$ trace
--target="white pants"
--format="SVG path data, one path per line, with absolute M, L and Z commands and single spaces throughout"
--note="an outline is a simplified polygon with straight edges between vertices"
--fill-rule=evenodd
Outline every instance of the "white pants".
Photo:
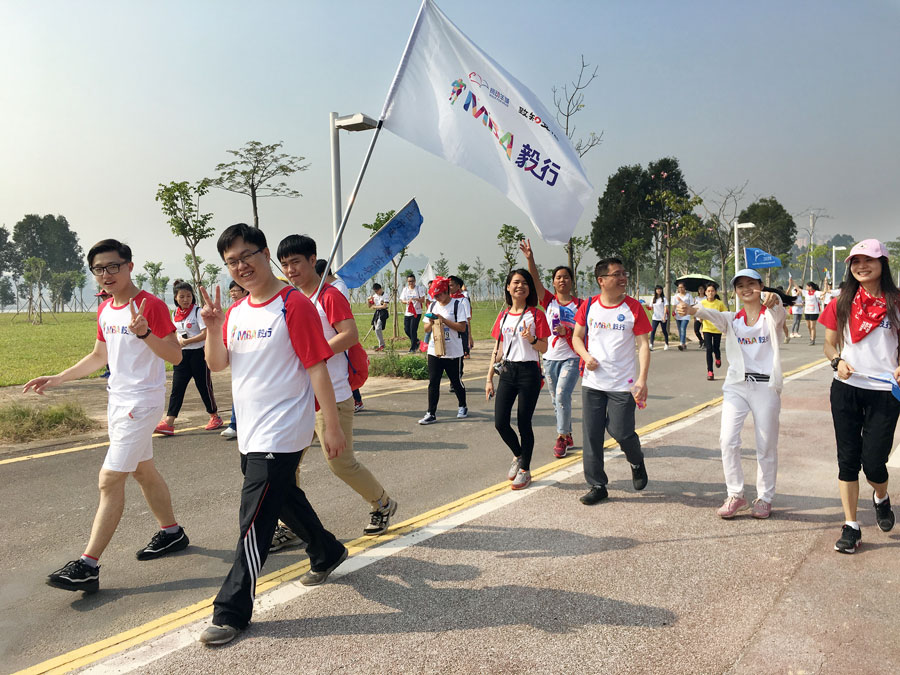
M 775 493 L 777 466 L 777 444 L 779 431 L 780 393 L 769 387 L 767 382 L 744 382 L 735 384 L 726 384 L 723 388 L 723 405 L 721 419 L 720 444 L 726 485 L 729 496 L 744 496 L 744 477 L 741 459 L 741 433 L 747 414 L 752 411 L 757 449 L 757 497 L 771 504 Z

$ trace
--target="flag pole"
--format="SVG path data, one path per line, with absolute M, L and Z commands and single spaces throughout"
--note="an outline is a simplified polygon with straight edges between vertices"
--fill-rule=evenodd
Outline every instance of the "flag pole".
M 326 263 L 325 272 L 329 270 L 341 241 L 351 211 L 354 204 L 376 142 L 383 126 L 384 120 L 401 76 L 405 70 L 411 48 L 418 34 L 426 4 L 430 0 L 424 0 L 421 5 L 390 88 L 382 111 L 349 200 Z M 325 275 L 323 274 L 318 287 L 312 299 L 315 302 L 325 282 Z

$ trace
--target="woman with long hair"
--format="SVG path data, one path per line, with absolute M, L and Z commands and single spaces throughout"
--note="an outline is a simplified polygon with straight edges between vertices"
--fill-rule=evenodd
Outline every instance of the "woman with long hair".
M 664 288 L 660 285 L 656 285 L 654 291 L 654 295 L 651 302 L 652 314 L 652 326 L 650 340 L 650 349 L 653 350 L 657 328 L 661 326 L 664 339 L 664 350 L 668 350 L 669 335 L 668 326 L 668 301 L 664 293 Z
M 209 422 L 204 429 L 213 430 L 223 427 L 223 422 L 217 413 L 217 407 L 213 391 L 210 371 L 205 360 L 205 351 L 206 327 L 200 315 L 193 288 L 189 283 L 178 279 L 173 286 L 175 305 L 172 319 L 176 327 L 176 334 L 182 349 L 182 361 L 173 368 L 172 388 L 166 417 L 157 426 L 155 432 L 170 436 L 174 434 L 174 423 L 181 409 L 185 392 L 189 383 L 193 379 L 209 416 Z
M 526 269 L 514 269 L 508 273 L 505 286 L 506 308 L 499 313 L 491 334 L 497 340 L 488 368 L 485 391 L 487 401 L 495 396 L 495 428 L 515 456 L 508 475 L 513 490 L 525 489 L 531 482 L 530 464 L 534 445 L 532 418 L 540 392 L 542 380 L 540 356 L 547 351 L 550 332 L 544 313 L 537 310 L 538 296 L 531 274 Z M 510 424 L 512 407 L 518 397 L 517 418 L 518 436 Z M 495 372 L 499 372 L 499 383 L 495 392 L 493 381 Z
M 859 493 L 858 475 L 861 467 L 874 492 L 872 498 L 878 527 L 886 532 L 892 529 L 895 521 L 888 494 L 888 472 L 886 467 L 900 410 L 900 402 L 893 397 L 889 373 L 896 380 L 900 375 L 898 360 L 900 320 L 900 293 L 892 278 L 886 247 L 879 240 L 869 239 L 855 245 L 846 259 L 847 273 L 841 295 L 826 307 L 819 320 L 826 328 L 824 352 L 835 372 L 831 387 L 830 399 L 837 449 L 839 488 L 845 519 L 840 539 L 835 543 L 835 551 L 853 554 L 861 543 L 861 532 L 857 517 Z
M 696 302 L 694 296 L 686 290 L 686 286 L 683 282 L 679 282 L 677 286 L 677 291 L 672 299 L 672 305 L 675 306 L 679 304 L 683 304 L 688 307 L 693 306 Z M 683 352 L 686 348 L 687 332 L 688 326 L 691 320 L 690 316 L 676 316 L 679 336 L 679 342 L 678 349 Z

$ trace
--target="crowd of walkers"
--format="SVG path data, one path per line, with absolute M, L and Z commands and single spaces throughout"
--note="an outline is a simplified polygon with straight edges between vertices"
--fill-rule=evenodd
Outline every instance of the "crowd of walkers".
M 108 297 L 98 308 L 95 348 L 75 365 L 56 375 L 33 378 L 23 389 L 39 393 L 109 365 L 108 451 L 99 475 L 100 502 L 84 554 L 50 574 L 46 583 L 65 590 L 98 591 L 100 560 L 122 517 L 128 475 L 137 479 L 159 529 L 135 557 L 146 561 L 186 549 L 190 540 L 175 515 L 166 482 L 153 464 L 153 432 L 172 434 L 188 384 L 193 380 L 210 417 L 207 429 L 222 427 L 209 374 L 230 368 L 233 404 L 231 422 L 221 435 L 236 438 L 243 477 L 238 516 L 240 531 L 233 564 L 215 600 L 212 621 L 198 639 L 213 646 L 230 642 L 251 620 L 257 580 L 269 552 L 305 542 L 311 569 L 299 579 L 304 586 L 322 584 L 349 553 L 323 524 L 303 491 L 299 466 L 316 435 L 330 470 L 362 498 L 370 512 L 363 533 L 374 537 L 387 531 L 398 502 L 353 453 L 353 418 L 363 405 L 358 391 L 365 377 L 358 331 L 345 288 L 317 258 L 316 241 L 299 234 L 281 240 L 275 256 L 287 283 L 274 274 L 268 242 L 260 229 L 239 223 L 222 231 L 216 247 L 232 278 L 230 307 L 223 307 L 221 290 L 200 289 L 202 310 L 190 283 L 177 282 L 173 314 L 160 299 L 134 286 L 131 248 L 112 238 L 96 243 L 87 254 L 88 267 Z M 797 333 L 787 330 L 787 311 L 802 306 L 814 345 L 816 322 L 825 326 L 825 353 L 834 371 L 830 397 L 837 448 L 838 482 L 845 519 L 835 550 L 852 554 L 862 542 L 857 514 L 860 468 L 871 486 L 877 525 L 885 532 L 893 527 L 886 466 L 900 409 L 897 398 L 900 292 L 892 279 L 887 249 L 871 238 L 855 245 L 847 257 L 847 275 L 837 291 L 819 291 L 812 283 L 795 299 L 765 287 L 757 270 L 737 270 L 730 282 L 742 309 L 729 312 L 713 283 L 701 290 L 699 302 L 681 283 L 670 301 L 658 285 L 647 313 L 641 301 L 627 294 L 628 274 L 620 258 L 602 258 L 593 270 L 599 292 L 586 298 L 575 296 L 573 271 L 563 264 L 551 270 L 552 291 L 543 286 L 529 241 L 520 245 L 527 267 L 510 270 L 504 283 L 505 305 L 492 325 L 493 346 L 484 384 L 485 399 L 493 402 L 495 429 L 513 457 L 507 477 L 514 491 L 529 487 L 535 443 L 533 415 L 545 385 L 556 416 L 555 456 L 562 459 L 573 446 L 572 395 L 580 377 L 585 489 L 579 500 L 590 507 L 609 498 L 603 446 L 608 431 L 629 462 L 634 490 L 644 490 L 649 480 L 634 413 L 646 405 L 653 338 L 659 326 L 667 349 L 669 310 L 677 317 L 679 350 L 685 350 L 691 317 L 706 352 L 708 380 L 720 366 L 723 335 L 726 359 L 720 438 L 726 496 L 716 515 L 728 520 L 747 510 L 756 519 L 770 518 L 776 493 L 778 440 L 783 380 L 779 345 Z M 419 350 L 418 327 L 423 319 L 429 376 L 428 409 L 419 424 L 437 423 L 441 381 L 446 373 L 457 400 L 457 419 L 467 419 L 469 402 L 462 375 L 464 359 L 472 345 L 471 306 L 460 279 L 437 277 L 426 290 L 411 274 L 399 295 L 411 351 Z M 741 431 L 751 412 L 756 439 L 757 475 L 755 500 L 746 496 L 741 458 Z M 380 350 L 389 303 L 377 283 L 369 300 Z M 174 364 L 173 384 L 165 417 L 165 361 Z

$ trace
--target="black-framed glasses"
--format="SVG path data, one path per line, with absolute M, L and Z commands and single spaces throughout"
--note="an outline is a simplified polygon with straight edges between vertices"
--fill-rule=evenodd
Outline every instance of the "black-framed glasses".
M 624 278 L 628 279 L 629 273 L 621 271 L 616 272 L 602 275 L 598 276 L 603 277 Z
M 261 248 L 251 252 L 247 253 L 240 257 L 234 260 L 225 261 L 225 265 L 230 269 L 235 269 L 242 263 L 249 264 L 249 259 L 263 250 Z
M 90 268 L 91 273 L 96 277 L 100 277 L 106 272 L 112 275 L 118 274 L 120 270 L 126 263 L 122 262 L 123 263 L 113 263 L 102 266 L 94 266 Z

